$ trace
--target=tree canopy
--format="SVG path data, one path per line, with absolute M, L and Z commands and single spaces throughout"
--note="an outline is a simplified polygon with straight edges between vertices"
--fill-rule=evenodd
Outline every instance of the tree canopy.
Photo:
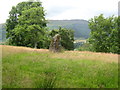
M 9 41 L 9 44 L 19 46 L 24 46 L 38 48 L 49 48 L 50 42 L 52 37 L 57 33 L 59 33 L 60 34 L 62 39 L 61 38 L 61 43 L 64 48 L 70 50 L 74 49 L 74 43 L 73 45 L 74 38 L 74 34 L 72 30 L 67 29 L 63 28 L 59 28 L 59 30 L 54 30 L 50 31 L 46 28 L 47 20 L 45 19 L 45 15 L 44 8 L 42 6 L 41 2 L 20 2 L 22 3 L 18 3 L 17 6 L 13 6 L 9 14 L 9 19 L 6 20 L 6 25 L 7 37 Z
M 70 29 L 63 28 L 59 27 L 59 29 L 55 29 L 50 32 L 50 36 L 52 37 L 56 34 L 59 34 L 61 37 L 61 44 L 63 47 L 64 48 L 68 50 L 73 50 L 74 48 L 74 31 Z
M 115 17 L 113 16 L 106 18 L 101 14 L 101 15 L 95 17 L 90 20 L 89 21 L 89 26 L 91 30 L 91 35 L 89 39 L 89 42 L 92 46 L 92 50 L 98 52 L 109 52 L 116 53 L 120 53 L 119 44 L 119 40 L 118 36 L 119 30 L 119 26 L 118 26 L 120 19 L 120 17 Z
M 10 14 L 9 19 L 7 19 L 6 24 L 7 38 L 9 38 L 9 43 L 13 45 L 34 47 L 37 48 L 38 44 L 41 43 L 41 46 L 42 48 L 43 40 L 46 35 L 45 35 L 47 30 L 46 27 L 47 20 L 46 22 L 45 17 L 44 8 L 42 6 L 41 2 L 22 2 L 18 4 L 17 5 L 17 6 L 12 7 L 12 8 L 9 14 Z

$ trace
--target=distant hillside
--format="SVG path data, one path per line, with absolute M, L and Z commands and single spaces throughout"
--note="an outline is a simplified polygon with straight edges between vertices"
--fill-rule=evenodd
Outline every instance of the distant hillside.
M 88 21 L 84 20 L 81 20 L 78 19 L 74 20 L 49 20 L 48 26 L 51 30 L 54 29 L 58 29 L 59 27 L 60 26 L 64 28 L 74 29 L 73 30 L 75 31 L 74 36 L 75 34 L 75 38 L 87 38 L 85 39 L 89 38 L 90 29 L 89 29 L 88 25 Z
M 60 26 L 64 28 L 67 28 L 72 29 L 76 32 L 74 34 L 75 38 L 79 39 L 77 38 L 83 38 L 87 39 L 89 36 L 90 30 L 88 26 L 88 21 L 84 20 L 49 20 L 47 25 L 50 30 L 54 29 L 58 29 L 59 27 Z M 4 33 L 6 33 L 5 28 L 5 24 L 0 24 L 0 42 L 4 41 L 3 42 L 5 41 L 6 34 Z
M 0 42 L 3 42 L 5 40 L 6 34 L 5 28 L 5 24 L 0 24 Z

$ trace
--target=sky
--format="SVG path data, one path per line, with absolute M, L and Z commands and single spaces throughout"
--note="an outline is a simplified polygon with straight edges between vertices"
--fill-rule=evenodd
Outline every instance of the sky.
M 46 15 L 46 19 L 49 20 L 64 20 L 68 19 L 66 20 L 75 19 L 81 19 L 88 20 L 92 18 L 94 18 L 94 16 L 97 16 L 101 14 L 104 14 L 105 17 L 108 17 L 113 15 L 117 16 L 118 14 L 118 3 L 120 0 L 40 0 L 42 3 L 42 7 L 43 5 Z M 26 1 L 28 0 L 0 0 L 0 23 L 5 23 L 6 19 L 10 18 L 9 17 L 9 11 L 11 10 L 12 6 L 16 6 L 19 2 Z

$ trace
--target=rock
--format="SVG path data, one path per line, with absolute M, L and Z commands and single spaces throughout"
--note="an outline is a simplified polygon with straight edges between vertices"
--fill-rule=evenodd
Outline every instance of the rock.
M 59 34 L 56 34 L 51 41 L 50 45 L 49 50 L 53 52 L 61 52 L 61 43 L 60 42 L 61 38 Z

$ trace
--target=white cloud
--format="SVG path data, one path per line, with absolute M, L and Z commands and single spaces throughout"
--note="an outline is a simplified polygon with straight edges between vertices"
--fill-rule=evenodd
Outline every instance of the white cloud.
M 41 0 L 42 4 L 45 9 L 47 14 L 46 17 L 48 19 L 85 19 L 87 20 L 94 17 L 94 16 L 98 15 L 102 13 L 107 17 L 113 15 L 117 15 L 118 13 L 118 1 L 120 0 Z M 0 5 L 0 13 L 1 11 L 0 18 L 0 23 L 6 22 L 4 21 L 8 18 L 9 14 L 9 10 L 10 11 L 12 6 L 14 5 L 18 5 L 16 4 L 23 1 L 27 1 L 25 0 L 1 0 Z
M 47 18 L 50 19 L 75 19 L 73 18 L 80 19 L 85 19 L 87 20 L 93 17 L 102 13 L 107 17 L 113 15 L 117 15 L 118 9 L 118 1 L 120 0 L 47 0 L 49 1 L 45 0 L 45 3 L 44 0 L 43 1 L 43 5 L 47 11 L 48 13 L 47 14 Z M 51 12 L 51 9 L 49 8 L 53 8 L 57 11 L 58 9 L 58 12 L 61 8 L 60 7 L 64 8 L 65 9 L 66 9 L 65 11 L 60 14 L 59 12 L 58 14 L 55 12 Z M 51 14 L 48 12 L 55 13 L 52 17 Z M 67 7 L 71 7 L 71 9 L 67 9 L 65 8 Z M 59 8 L 56 8 L 57 5 L 57 7 L 59 6 Z
M 24 0 L 1 0 L 0 3 L 0 14 L 1 12 L 0 17 L 0 23 L 4 23 L 6 20 L 7 18 L 8 20 L 9 12 L 11 10 L 12 6 L 16 6 L 17 4 L 18 3 L 22 1 L 26 1 Z

